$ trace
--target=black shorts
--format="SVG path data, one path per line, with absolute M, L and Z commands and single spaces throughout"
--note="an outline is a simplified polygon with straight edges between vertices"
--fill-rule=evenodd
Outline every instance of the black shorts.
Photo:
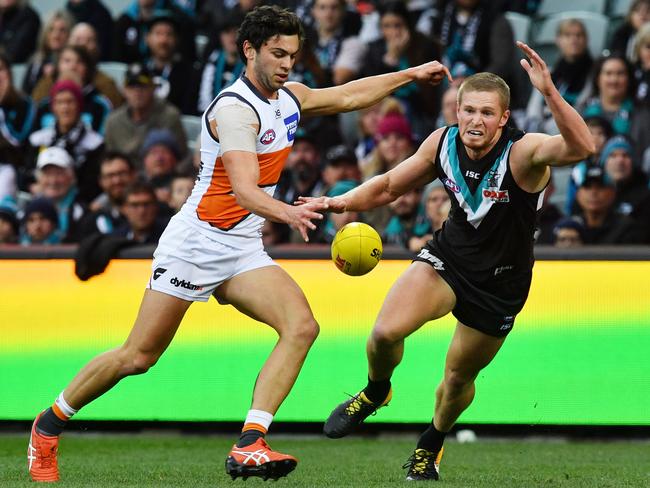
M 432 266 L 441 277 L 450 285 L 456 296 L 456 304 L 451 313 L 463 324 L 494 337 L 504 337 L 512 330 L 516 316 L 522 309 L 528 296 L 532 275 L 532 271 L 506 279 L 492 280 L 488 283 L 475 282 L 471 280 L 468 272 L 462 273 L 430 240 L 414 260 L 426 263 Z

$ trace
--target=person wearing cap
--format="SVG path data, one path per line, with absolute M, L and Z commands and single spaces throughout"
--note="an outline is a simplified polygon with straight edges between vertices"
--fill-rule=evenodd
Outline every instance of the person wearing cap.
M 243 20 L 243 16 L 235 13 L 230 13 L 223 21 L 219 30 L 218 42 L 213 41 L 214 45 L 209 45 L 207 49 L 208 54 L 205 61 L 201 67 L 196 112 L 201 113 L 206 110 L 214 98 L 225 88 L 233 84 L 244 71 L 245 65 L 238 54 L 237 39 L 237 29 Z
M 214 296 L 257 318 L 277 332 L 278 341 L 262 367 L 253 387 L 253 398 L 238 440 L 226 456 L 225 471 L 234 478 L 254 476 L 277 478 L 288 475 L 297 465 L 296 457 L 273 450 L 264 439 L 276 413 L 292 387 L 320 328 L 301 289 L 268 255 L 262 246 L 261 229 L 265 219 L 289 224 L 306 242 L 326 206 L 320 203 L 286 204 L 272 196 L 292 148 L 301 116 L 334 114 L 375 104 L 390 93 L 414 81 L 440 83 L 449 73 L 437 60 L 394 73 L 357 80 L 342 85 L 315 90 L 287 79 L 301 46 L 302 27 L 296 14 L 276 6 L 260 6 L 248 13 L 238 31 L 238 47 L 247 72 L 217 98 L 201 119 L 201 166 L 190 198 L 172 219 L 160 239 L 139 312 L 128 340 L 121 346 L 100 355 L 84 366 L 51 406 L 38 415 L 33 424 L 30 453 L 32 480 L 53 481 L 60 477 L 56 457 L 60 436 L 69 418 L 80 409 L 112 388 L 124 377 L 145 372 L 163 355 L 191 304 Z
M 79 224 L 86 212 L 86 208 L 79 198 L 79 190 L 76 183 L 73 158 L 63 149 L 58 147 L 50 147 L 43 150 L 38 157 L 35 174 L 36 175 L 35 194 L 39 197 L 47 198 L 55 207 L 56 211 L 59 216 L 58 231 L 63 242 L 77 242 L 80 237 L 79 232 Z
M 73 166 L 79 187 L 79 198 L 85 202 L 89 202 L 100 193 L 97 181 L 99 159 L 104 147 L 103 137 L 92 129 L 84 120 L 82 112 L 83 98 L 80 87 L 73 80 L 60 80 L 52 86 L 50 100 L 52 123 L 32 133 L 29 138 L 30 148 L 29 160 L 34 161 L 45 148 L 55 147 L 64 149 L 73 160 Z
M 152 129 L 145 138 L 142 148 L 142 158 L 144 166 L 143 177 L 148 181 L 160 176 L 173 176 L 177 169 L 182 153 L 177 141 L 172 133 L 166 129 Z
M 48 198 L 36 198 L 27 204 L 24 210 L 23 220 L 23 231 L 20 238 L 21 245 L 26 246 L 38 244 L 39 245 L 52 245 L 61 243 L 61 232 L 58 228 L 60 217 L 54 204 Z
M 566 248 L 579 247 L 584 245 L 584 227 L 580 220 L 570 217 L 566 217 L 557 221 L 553 229 L 553 246 L 560 248 Z
M 449 198 L 444 188 L 444 185 L 438 178 L 424 187 L 422 194 L 422 200 L 415 223 L 413 227 L 412 234 L 408 241 L 408 249 L 413 252 L 417 252 L 425 245 L 428 240 L 432 239 L 435 232 L 442 228 L 443 223 L 447 219 L 451 205 Z
M 62 50 L 57 59 L 55 69 L 52 73 L 41 78 L 32 92 L 32 97 L 38 104 L 38 110 L 36 122 L 38 128 L 53 125 L 51 101 L 53 85 L 63 81 L 72 81 L 78 85 L 82 96 L 81 109 L 83 121 L 99 133 L 103 133 L 105 129 L 106 118 L 113 108 L 111 101 L 105 95 L 100 92 L 93 82 L 96 78 L 97 68 L 96 62 L 86 49 L 80 46 L 67 45 Z
M 616 186 L 616 200 L 614 205 L 617 213 L 624 215 L 634 214 L 640 203 L 650 196 L 650 191 L 648 187 L 648 178 L 632 159 L 634 153 L 632 145 L 624 136 L 615 136 L 606 143 L 602 151 L 599 162 Z
M 602 244 L 635 244 L 642 243 L 644 237 L 643 230 L 630 216 L 617 214 L 615 207 L 616 195 L 616 184 L 601 166 L 588 166 L 584 164 L 580 164 L 573 170 L 572 177 L 578 189 L 576 195 L 577 215 L 584 227 L 583 240 L 585 245 Z
M 0 246 L 10 244 L 15 244 L 18 242 L 19 232 L 19 221 L 17 217 L 17 212 L 18 208 L 13 198 L 5 197 L 0 200 Z
M 178 51 L 179 24 L 170 11 L 157 11 L 148 24 L 148 30 L 145 40 L 149 53 L 146 63 L 154 79 L 156 86 L 156 98 L 166 100 L 178 108 L 183 114 L 196 114 L 195 103 L 195 89 L 192 85 L 193 81 L 191 73 L 193 67 L 192 63 L 182 57 Z
M 153 129 L 168 129 L 173 133 L 185 158 L 187 151 L 187 138 L 181 122 L 180 111 L 173 105 L 166 101 L 155 97 L 155 85 L 152 73 L 146 66 L 139 62 L 129 65 L 125 74 L 125 83 L 124 92 L 127 102 L 121 107 L 112 112 L 107 120 L 105 141 L 107 150 L 123 152 L 136 163 L 136 170 L 141 171 L 143 167 L 141 156 L 141 149 L 147 134 Z
M 386 112 L 379 121 L 375 135 L 376 145 L 372 152 L 360 164 L 362 175 L 364 181 L 391 169 L 412 154 L 414 149 L 413 142 L 413 135 L 409 121 L 404 114 L 400 106 L 395 101 L 395 105 L 389 105 L 385 107 Z
M 344 145 L 338 145 L 330 148 L 327 152 L 325 158 L 325 166 L 322 171 L 322 179 L 326 187 L 330 188 L 338 182 L 343 180 L 354 181 L 360 181 L 360 171 L 356 156 L 353 151 Z
M 170 11 L 170 16 L 176 19 L 179 25 L 179 51 L 182 57 L 190 63 L 194 62 L 196 58 L 196 47 L 195 43 L 196 27 L 194 20 L 187 15 L 173 0 L 134 0 L 118 17 L 115 22 L 115 30 L 112 45 L 113 49 L 112 58 L 117 61 L 129 64 L 139 62 L 149 57 L 149 50 L 146 45 L 145 40 L 149 27 L 149 22 L 162 10 Z

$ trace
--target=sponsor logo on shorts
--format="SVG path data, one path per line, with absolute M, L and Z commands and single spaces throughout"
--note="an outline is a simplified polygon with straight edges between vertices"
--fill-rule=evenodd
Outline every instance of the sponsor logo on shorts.
M 452 180 L 450 178 L 446 178 L 444 181 L 445 186 L 453 192 L 455 193 L 459 193 L 460 189 L 458 185 Z
M 298 127 L 298 123 L 299 117 L 297 112 L 284 119 L 284 123 L 287 129 L 287 138 L 289 142 L 293 141 Z
M 514 265 L 507 265 L 505 266 L 501 266 L 496 268 L 494 272 L 494 276 L 497 276 L 502 273 L 514 269 Z
M 437 257 L 433 255 L 426 249 L 422 249 L 417 257 L 425 260 L 431 263 L 434 269 L 440 271 L 445 270 L 443 261 Z
M 269 129 L 264 133 L 260 139 L 260 142 L 265 145 L 268 145 L 274 142 L 276 138 L 276 135 L 273 129 Z
M 191 282 L 183 280 L 179 280 L 176 276 L 170 280 L 170 282 L 173 286 L 183 288 L 194 291 L 199 291 L 203 290 L 203 287 L 193 284 Z
M 153 273 L 153 279 L 156 280 L 163 274 L 167 271 L 167 269 L 159 267 L 160 268 L 156 268 Z
M 508 190 L 503 190 L 483 189 L 483 197 L 497 203 L 505 203 L 509 202 L 509 195 Z
M 504 324 L 500 326 L 499 330 L 506 331 L 506 330 L 510 330 L 513 326 L 514 320 L 515 320 L 515 316 L 505 316 L 503 319 L 505 323 Z

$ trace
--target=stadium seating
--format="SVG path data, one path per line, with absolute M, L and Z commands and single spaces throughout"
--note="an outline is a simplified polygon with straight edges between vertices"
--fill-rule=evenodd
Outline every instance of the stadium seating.
M 611 0 L 610 7 L 608 12 L 610 16 L 616 18 L 621 18 L 626 16 L 629 10 L 632 0 Z
M 533 46 L 546 62 L 552 67 L 558 56 L 558 51 L 555 45 L 555 41 L 557 29 L 560 22 L 567 19 L 576 19 L 582 22 L 587 30 L 589 39 L 589 49 L 592 55 L 596 58 L 600 56 L 605 46 L 608 29 L 609 20 L 605 15 L 591 12 L 579 11 L 569 11 L 547 17 L 543 21 L 533 36 Z
M 20 88 L 26 73 L 28 65 L 24 63 L 16 63 L 11 66 L 11 68 L 13 81 L 13 85 Z
M 191 151 L 194 151 L 196 147 L 197 139 L 201 131 L 201 117 L 197 116 L 187 115 L 183 115 L 181 118 L 182 125 L 185 131 L 187 138 L 188 142 L 188 146 Z
M 568 6 L 571 10 L 578 11 L 585 11 L 604 14 L 606 10 L 606 0 L 543 0 L 537 12 L 537 17 L 544 17 L 565 12 Z
M 124 63 L 118 62 L 114 62 L 111 61 L 107 62 L 100 62 L 98 65 L 98 69 L 103 72 L 114 80 L 118 87 L 123 87 L 125 73 L 127 69 L 128 65 Z
M 29 4 L 40 16 L 42 21 L 45 22 L 52 11 L 63 9 L 66 3 L 66 0 L 37 0 L 29 2 Z
M 506 12 L 504 15 L 509 22 L 511 26 L 513 31 L 514 39 L 525 43 L 529 43 L 529 36 L 531 23 L 531 19 L 529 16 L 514 12 Z

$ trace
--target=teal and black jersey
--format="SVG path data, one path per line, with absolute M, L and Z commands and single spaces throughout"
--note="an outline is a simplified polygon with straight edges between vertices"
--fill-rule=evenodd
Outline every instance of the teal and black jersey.
M 458 126 L 450 126 L 445 129 L 441 139 L 435 161 L 436 170 L 451 200 L 451 208 L 448 219 L 441 230 L 435 235 L 432 243 L 442 257 L 469 280 L 489 289 L 501 282 L 519 278 L 530 274 L 533 264 L 533 243 L 538 211 L 543 200 L 543 192 L 529 193 L 520 188 L 515 182 L 510 168 L 509 157 L 512 145 L 525 134 L 515 129 L 505 127 L 498 142 L 486 156 L 476 161 L 470 159 L 460 138 Z

